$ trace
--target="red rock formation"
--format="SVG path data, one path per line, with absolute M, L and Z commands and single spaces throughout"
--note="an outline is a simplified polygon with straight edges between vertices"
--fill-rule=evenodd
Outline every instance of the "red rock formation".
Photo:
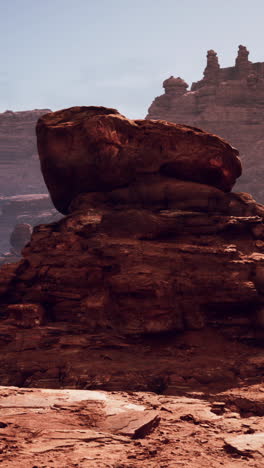
M 97 127 L 87 120 L 87 109 L 81 116 L 70 111 L 60 113 L 71 116 L 71 141 L 79 138 L 81 128 L 90 128 L 86 139 L 98 142 L 98 161 L 80 140 L 76 145 L 75 160 L 69 159 L 76 180 L 80 154 L 99 166 L 94 181 L 86 171 L 88 191 L 73 198 L 69 179 L 65 178 L 67 148 L 71 157 L 72 146 L 61 145 L 61 138 L 52 137 L 54 160 L 50 159 L 50 174 L 46 165 L 46 180 L 61 163 L 64 182 L 71 189 L 66 208 L 70 213 L 60 221 L 36 227 L 20 262 L 3 266 L 0 272 L 0 385 L 1 431 L 0 462 L 7 468 L 47 466 L 82 466 L 96 468 L 100 466 L 168 468 L 178 463 L 189 468 L 199 466 L 237 466 L 248 467 L 248 459 L 257 468 L 263 465 L 263 446 L 262 442 L 264 403 L 261 387 L 263 368 L 263 354 L 260 348 L 241 343 L 238 339 L 253 343 L 260 339 L 263 322 L 264 268 L 264 209 L 247 194 L 234 194 L 215 187 L 215 179 L 209 179 L 212 152 L 221 149 L 218 169 L 223 181 L 229 180 L 225 168 L 230 168 L 234 179 L 240 167 L 236 154 L 224 141 L 205 133 L 179 126 L 158 124 L 143 127 L 152 131 L 142 137 L 142 146 L 150 152 L 135 151 L 137 140 L 131 130 L 131 153 L 123 133 L 112 132 L 107 141 L 113 146 L 113 140 L 124 138 L 124 161 L 140 154 L 143 160 L 135 168 L 144 167 L 145 171 L 134 170 L 126 185 L 116 184 L 118 168 L 113 166 L 113 174 L 106 174 L 109 182 L 103 187 L 101 171 L 110 157 L 99 138 L 109 133 L 108 118 Z M 191 160 L 208 184 L 175 178 L 175 168 L 160 171 L 160 161 L 156 151 L 157 135 L 155 126 L 158 130 L 158 141 L 165 146 L 176 128 L 175 144 L 181 142 L 181 173 L 193 174 Z M 46 206 L 48 196 L 39 198 L 17 197 L 4 207 L 3 214 Z M 168 146 L 169 155 L 161 150 L 162 158 L 173 157 L 178 165 L 180 153 Z M 200 167 L 191 150 L 193 144 L 194 154 L 198 147 L 203 158 Z M 58 179 L 57 203 L 61 203 L 64 192 Z M 126 174 L 123 160 L 114 159 L 122 174 Z M 149 173 L 152 153 L 157 171 Z M 128 122 L 126 128 L 140 126 L 140 121 Z M 91 183 L 101 191 L 90 192 Z M 15 247 L 21 238 L 14 235 Z M 42 387 L 41 390 L 20 387 Z M 49 127 L 45 129 L 49 143 Z
M 218 61 L 218 58 L 216 52 L 212 50 L 209 50 L 207 54 L 207 65 L 204 71 L 204 78 L 207 82 L 216 83 L 218 80 L 220 68 Z
M 162 390 L 167 385 L 163 367 L 164 351 L 158 352 L 153 361 L 153 352 L 164 332 L 187 332 L 224 324 L 230 332 L 237 323 L 236 336 L 247 333 L 256 338 L 263 320 L 264 268 L 264 208 L 246 194 L 234 194 L 215 187 L 215 178 L 211 178 L 212 158 L 219 163 L 216 167 L 222 181 L 234 180 L 241 172 L 237 153 L 227 143 L 215 136 L 187 127 L 159 122 L 129 121 L 112 110 L 91 108 L 76 108 L 54 113 L 38 123 L 42 161 L 50 161 L 44 167 L 46 180 L 58 206 L 70 214 L 58 222 L 36 227 L 19 263 L 2 267 L 0 278 L 0 305 L 6 354 L 1 367 L 0 382 L 27 385 L 105 386 L 110 389 L 122 388 Z M 223 375 L 218 349 L 213 365 L 207 363 L 208 351 L 206 346 L 202 378 L 199 374 L 196 379 L 208 379 L 209 368 Z M 142 353 L 147 341 L 145 334 L 155 336 L 149 357 L 151 365 L 142 365 Z M 225 379 L 236 380 L 234 372 L 230 374 L 225 363 Z M 15 358 L 10 377 L 7 371 L 10 361 L 10 352 Z M 195 182 L 193 164 L 204 183 Z M 167 360 L 168 368 L 175 367 L 175 357 Z M 106 358 L 98 362 L 98 346 Z M 182 179 L 176 177 L 179 160 Z M 27 356 L 34 352 L 34 363 Z M 208 336 L 215 335 L 212 327 Z M 175 164 L 168 171 L 168 163 Z M 120 370 L 121 361 L 126 372 Z M 118 174 L 124 179 L 119 184 Z M 19 361 L 16 353 L 20 349 Z
M 264 63 L 253 63 L 248 60 L 248 50 L 240 44 L 235 66 L 220 69 L 216 52 L 209 50 L 207 56 L 207 63 L 202 80 L 192 84 L 190 91 L 186 90 L 187 86 L 185 82 L 179 78 L 176 79 L 172 77 L 164 81 L 165 94 L 156 98 L 151 105 L 148 112 L 147 119 L 162 119 L 172 122 L 190 125 L 209 131 L 226 139 L 239 150 L 243 162 L 244 174 L 238 183 L 237 189 L 252 193 L 260 202 L 264 202 L 264 191 L 262 179 L 264 145 L 263 141 L 264 121 L 263 115 L 264 101 Z
M 229 192 L 241 173 L 241 165 L 237 156 L 238 152 L 227 143 L 219 138 L 197 129 L 160 122 L 151 122 L 142 120 L 130 121 L 112 109 L 89 107 L 75 107 L 66 110 L 50 113 L 39 119 L 37 126 L 38 147 L 43 175 L 55 207 L 63 213 L 67 213 L 71 201 L 79 194 L 85 192 L 102 192 L 127 185 L 135 181 L 144 174 L 163 174 L 182 179 L 208 184 Z

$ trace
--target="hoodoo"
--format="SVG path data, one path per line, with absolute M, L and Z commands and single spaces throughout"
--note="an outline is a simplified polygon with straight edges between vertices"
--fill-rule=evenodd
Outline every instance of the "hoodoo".
M 114 110 L 100 107 L 76 107 L 41 116 L 37 126 L 38 146 L 43 174 L 55 207 L 67 215 L 59 221 L 35 227 L 29 243 L 23 250 L 21 260 L 15 264 L 7 264 L 1 268 L 0 282 L 2 323 L 5 351 L 2 356 L 0 382 L 24 385 L 61 386 L 85 386 L 95 372 L 104 388 L 158 388 L 164 384 L 163 355 L 158 345 L 161 334 L 177 332 L 180 336 L 195 329 L 202 333 L 211 327 L 210 336 L 214 333 L 214 327 L 223 325 L 236 336 L 262 330 L 264 293 L 264 207 L 258 205 L 250 195 L 233 193 L 231 189 L 241 173 L 241 166 L 237 151 L 221 138 L 196 128 L 161 121 L 129 120 Z M 152 353 L 142 368 L 142 348 L 146 336 L 155 336 L 155 360 Z M 111 351 L 107 362 L 100 360 L 97 346 L 118 349 L 118 367 Z M 10 368 L 10 359 L 19 349 L 19 359 L 14 357 Z M 182 86 L 182 82 L 176 80 L 172 87 Z M 205 369 L 213 364 L 205 359 Z M 138 345 L 133 347 L 132 343 L 139 338 Z M 120 361 L 125 366 L 120 373 Z M 32 359 L 27 359 L 28 348 Z M 131 380 L 130 372 L 137 376 Z M 218 351 L 214 359 L 218 362 Z

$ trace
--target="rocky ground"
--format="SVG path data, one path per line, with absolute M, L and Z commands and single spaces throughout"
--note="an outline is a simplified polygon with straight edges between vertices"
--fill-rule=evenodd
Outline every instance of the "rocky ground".
M 0 461 L 5 467 L 38 468 L 66 468 L 81 467 L 138 468 L 144 466 L 159 468 L 210 466 L 215 467 L 262 467 L 264 454 L 264 356 L 262 342 L 258 337 L 258 330 L 251 331 L 240 323 L 214 323 L 207 329 L 171 334 L 128 337 L 112 334 L 95 334 L 60 323 L 48 323 L 30 330 L 17 322 L 16 326 L 1 321 L 1 385 L 17 385 L 21 387 L 1 387 L 0 395 L 1 447 Z
M 0 389 L 1 438 L 0 463 L 7 468 L 101 468 L 138 468 L 145 466 L 152 468 L 199 467 L 262 467 L 264 454 L 263 388 L 257 385 L 246 387 L 233 388 L 231 392 L 199 394 L 194 391 L 181 395 L 158 395 L 153 393 L 131 392 L 109 392 L 82 390 L 44 390 L 2 387 Z M 252 401 L 256 402 L 252 408 Z

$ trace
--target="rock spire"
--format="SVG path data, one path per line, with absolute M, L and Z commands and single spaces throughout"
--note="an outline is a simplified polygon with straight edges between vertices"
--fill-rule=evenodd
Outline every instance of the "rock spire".
M 204 79 L 208 81 L 217 81 L 218 79 L 219 72 L 220 68 L 218 60 L 217 53 L 213 50 L 209 50 L 207 53 L 207 65 L 204 71 Z

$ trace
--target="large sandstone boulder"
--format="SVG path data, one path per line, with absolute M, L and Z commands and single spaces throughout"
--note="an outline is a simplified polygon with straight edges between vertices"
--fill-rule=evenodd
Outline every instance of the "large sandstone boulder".
M 43 115 L 51 111 L 48 109 L 34 110 L 15 112 L 9 110 L 0 114 L 0 195 L 7 196 L 11 196 L 19 194 L 24 194 L 46 192 L 46 188 L 41 174 L 37 151 L 35 128 L 37 120 Z
M 226 142 L 216 136 L 195 128 L 160 121 L 130 120 L 119 114 L 116 110 L 99 107 L 74 107 L 69 109 L 47 114 L 39 119 L 37 126 L 38 147 L 43 175 L 55 206 L 61 213 L 67 213 L 71 202 L 79 193 L 108 191 L 134 183 L 144 174 L 162 174 L 168 176 L 209 185 L 228 192 L 242 172 L 238 152 Z

